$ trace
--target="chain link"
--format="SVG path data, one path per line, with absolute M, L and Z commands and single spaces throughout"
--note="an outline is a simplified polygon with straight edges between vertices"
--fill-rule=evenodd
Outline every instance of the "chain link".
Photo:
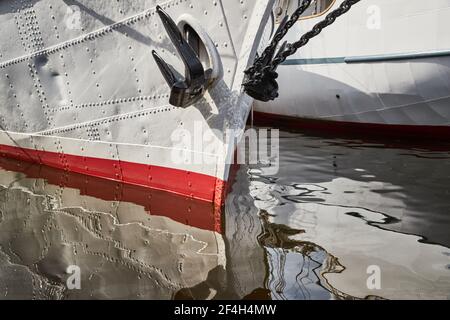
M 361 0 L 346 0 L 341 4 L 339 8 L 327 15 L 325 19 L 314 26 L 311 31 L 308 32 L 301 37 L 299 41 L 287 45 L 286 49 L 277 56 L 272 62 L 270 66 L 270 70 L 273 71 L 290 56 L 296 53 L 298 49 L 306 45 L 311 39 L 315 37 L 321 33 L 323 29 L 329 26 L 334 23 L 336 19 L 349 11 L 353 5 L 359 2 Z
M 272 57 L 280 41 L 284 38 L 287 33 L 298 20 L 301 16 L 308 8 L 313 0 L 304 0 L 302 3 L 295 11 L 287 22 L 284 20 L 281 24 L 279 29 L 278 29 L 271 42 L 266 48 L 261 55 L 261 56 L 256 59 L 252 67 L 251 67 L 246 71 L 247 75 L 251 75 L 258 71 L 263 67 L 264 62 L 268 57 Z
M 246 86 L 253 86 L 258 85 L 267 74 L 275 71 L 279 65 L 283 63 L 288 57 L 296 53 L 298 49 L 304 46 L 313 38 L 320 34 L 323 29 L 334 23 L 336 19 L 349 11 L 351 7 L 362 0 L 346 0 L 335 10 L 328 14 L 324 20 L 316 24 L 312 29 L 312 30 L 303 35 L 298 41 L 287 45 L 282 48 L 271 62 L 265 65 L 263 63 L 266 59 L 274 53 L 277 45 L 299 18 L 304 11 L 309 7 L 311 0 L 304 0 L 299 8 L 294 13 L 286 24 L 278 30 L 271 43 L 264 51 L 261 57 L 256 60 L 253 66 L 246 71 L 247 77 Z

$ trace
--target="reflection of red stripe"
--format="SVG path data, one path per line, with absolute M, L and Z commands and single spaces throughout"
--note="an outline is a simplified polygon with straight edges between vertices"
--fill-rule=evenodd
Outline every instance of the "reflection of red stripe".
M 0 158 L 0 167 L 6 170 L 11 171 L 24 173 L 28 178 L 37 179 L 44 179 L 50 184 L 80 190 L 80 195 L 85 195 L 108 201 L 130 202 L 142 206 L 153 216 L 163 216 L 186 225 L 191 226 L 205 230 L 215 231 L 221 233 L 222 229 L 221 224 L 221 211 L 216 208 L 212 203 L 196 199 L 146 187 L 122 183 L 109 180 L 61 170 L 36 164 L 32 164 L 20 161 Z
M 350 134 L 358 138 L 369 137 L 413 137 L 417 139 L 450 140 L 450 126 L 431 126 L 409 125 L 392 125 L 386 124 L 364 123 L 337 121 L 310 119 L 300 118 L 261 112 L 254 112 L 254 123 L 257 125 L 267 126 L 308 131 L 313 131 L 323 133 Z
M 224 199 L 225 182 L 212 176 L 186 171 L 164 167 L 114 160 L 79 156 L 45 151 L 26 149 L 4 145 L 0 145 L 0 154 L 4 156 L 26 161 L 30 161 L 35 162 L 56 168 L 92 176 L 160 190 L 168 191 L 177 194 L 214 203 L 217 206 L 222 206 Z

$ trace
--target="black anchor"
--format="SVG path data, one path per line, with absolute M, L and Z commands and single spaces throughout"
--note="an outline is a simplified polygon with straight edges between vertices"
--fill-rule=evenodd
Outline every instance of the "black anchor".
M 169 15 L 158 5 L 156 10 L 173 44 L 177 50 L 185 66 L 185 78 L 179 75 L 172 66 L 167 63 L 153 50 L 152 54 L 159 68 L 171 90 L 169 102 L 173 106 L 185 108 L 193 104 L 203 97 L 210 79 L 211 70 L 205 71 L 203 66 L 199 58 L 194 50 L 185 38 Z

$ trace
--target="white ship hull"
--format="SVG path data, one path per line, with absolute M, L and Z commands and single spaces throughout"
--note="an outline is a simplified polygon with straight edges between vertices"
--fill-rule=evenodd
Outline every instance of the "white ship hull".
M 243 130 L 252 100 L 241 91 L 243 72 L 253 60 L 264 26 L 270 14 L 272 2 L 246 2 L 238 6 L 224 1 L 199 2 L 194 5 L 188 2 L 147 0 L 114 2 L 108 1 L 68 1 L 43 0 L 29 2 L 1 1 L 0 6 L 0 22 L 2 29 L 0 36 L 0 155 L 39 163 L 66 170 L 168 191 L 222 205 L 231 161 L 236 147 L 225 139 L 225 130 L 230 129 Z M 188 24 L 197 32 L 208 52 L 215 82 L 200 101 L 187 108 L 179 108 L 169 105 L 169 89 L 151 54 L 152 50 L 157 51 L 178 70 L 183 70 L 179 57 L 174 54 L 174 48 L 156 12 L 156 5 L 160 5 L 179 25 Z M 215 129 L 212 139 L 219 151 L 211 152 L 187 146 L 183 148 L 182 157 L 191 158 L 200 155 L 201 161 L 181 161 L 176 155 L 180 147 L 172 136 L 178 129 L 193 135 L 198 128 L 204 132 Z
M 450 4 L 449 0 L 427 1 L 397 1 L 381 0 L 374 3 L 360 2 L 310 43 L 288 59 L 279 69 L 280 97 L 273 102 L 267 103 L 256 102 L 255 118 L 270 124 L 274 121 L 303 128 L 313 127 L 322 130 L 349 130 L 356 129 L 358 133 L 391 133 L 426 134 L 436 137 L 450 136 Z M 299 21 L 287 35 L 287 42 L 293 42 L 343 2 L 338 0 L 323 15 Z

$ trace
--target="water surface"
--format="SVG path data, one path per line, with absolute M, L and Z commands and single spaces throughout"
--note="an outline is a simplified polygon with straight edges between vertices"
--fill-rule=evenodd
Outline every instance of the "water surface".
M 216 212 L 209 204 L 160 192 L 0 158 L 0 299 L 79 299 L 83 298 L 108 299 L 361 299 L 450 298 L 450 147 L 417 145 L 310 136 L 298 133 L 280 132 L 280 170 L 275 175 L 263 166 L 242 166 L 237 173 L 234 185 L 223 212 Z M 68 289 L 68 266 L 79 266 L 81 289 Z M 368 269 L 377 266 L 381 273 L 381 288 L 375 289 L 367 287 Z

